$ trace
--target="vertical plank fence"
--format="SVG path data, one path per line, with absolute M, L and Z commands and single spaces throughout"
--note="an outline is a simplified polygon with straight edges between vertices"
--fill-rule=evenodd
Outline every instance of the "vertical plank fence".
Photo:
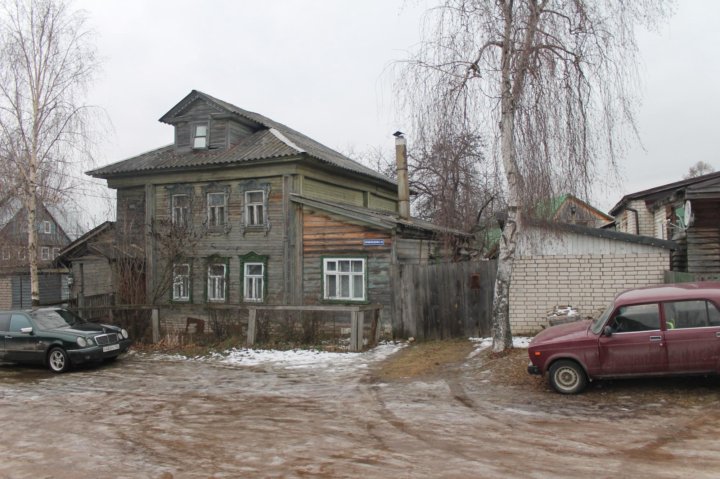
M 393 266 L 392 279 L 395 283 L 397 293 L 393 299 L 393 335 L 397 338 L 413 337 L 420 340 L 489 336 L 491 331 L 491 319 L 493 295 L 497 265 L 496 261 L 474 261 L 467 262 L 419 265 L 413 264 L 402 264 Z

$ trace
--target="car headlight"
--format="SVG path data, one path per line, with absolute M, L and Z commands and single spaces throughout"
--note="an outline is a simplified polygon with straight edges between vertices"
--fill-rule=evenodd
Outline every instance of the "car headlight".
M 123 338 L 123 339 L 127 339 L 129 336 L 128 332 L 125 328 L 121 329 L 121 334 Z
M 81 337 L 78 337 L 76 340 L 77 344 L 81 347 L 85 347 L 87 346 L 87 342 L 85 338 Z
M 85 338 L 88 345 L 88 346 L 92 346 L 94 343 L 94 342 L 93 338 Z

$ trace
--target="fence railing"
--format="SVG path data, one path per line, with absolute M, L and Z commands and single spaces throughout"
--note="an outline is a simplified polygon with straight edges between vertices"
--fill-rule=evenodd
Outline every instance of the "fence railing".
M 221 311 L 228 312 L 236 312 L 234 323 L 240 323 L 241 313 L 247 313 L 246 346 L 251 347 L 257 343 L 259 326 L 258 312 L 283 312 L 288 313 L 281 321 L 290 322 L 295 314 L 312 313 L 326 313 L 345 314 L 349 316 L 350 332 L 349 351 L 361 351 L 365 346 L 372 347 L 376 345 L 379 337 L 379 313 L 382 308 L 380 304 L 354 305 L 306 305 L 302 306 L 292 305 L 209 305 L 204 309 L 209 316 Z M 134 337 L 141 341 L 159 342 L 162 336 L 160 319 L 163 311 L 168 312 L 182 311 L 182 306 L 176 305 L 109 305 L 78 307 L 71 304 L 71 309 L 75 310 L 85 319 L 99 320 L 122 324 L 130 330 Z M 196 329 L 198 320 L 187 316 L 186 323 L 194 322 Z

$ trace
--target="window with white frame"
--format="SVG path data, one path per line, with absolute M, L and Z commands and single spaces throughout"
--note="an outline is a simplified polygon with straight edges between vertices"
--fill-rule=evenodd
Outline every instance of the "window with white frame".
M 324 258 L 323 263 L 324 285 L 324 299 L 335 300 L 362 301 L 366 299 L 366 290 L 365 286 L 366 282 L 365 272 L 366 260 L 361 258 Z
M 245 192 L 245 202 L 246 222 L 246 226 L 260 226 L 264 224 L 264 214 L 265 192 L 261 190 L 259 191 L 249 191 Z
M 41 260 L 49 260 L 50 258 L 50 248 L 48 247 L 44 247 L 44 246 L 40 248 L 41 256 Z
M 26 249 L 21 247 L 18 251 L 18 259 L 21 260 L 26 260 Z
M 264 283 L 264 263 L 244 263 L 244 301 L 263 302 Z
M 189 301 L 190 297 L 190 264 L 176 264 L 173 268 L 173 280 L 172 297 L 173 301 Z
M 226 282 L 227 264 L 215 263 L 208 266 L 207 299 L 213 302 L 225 301 L 226 297 Z
M 51 226 L 51 222 L 46 220 L 44 221 L 43 222 L 43 233 L 46 234 L 51 234 L 52 229 Z
M 193 134 L 193 148 L 198 149 L 202 149 L 207 148 L 208 144 L 208 126 L 205 122 L 204 124 L 198 124 L 194 125 Z
M 52 259 L 58 258 L 56 257 L 59 256 L 60 248 L 58 247 L 53 247 L 52 250 Z
M 11 257 L 11 251 L 7 248 L 3 248 L 2 251 L 2 259 L 5 260 L 9 260 Z
M 184 226 L 188 224 L 189 212 L 189 195 L 185 194 L 177 194 L 171 196 L 172 208 L 172 224 L 179 226 Z
M 208 193 L 207 197 L 208 205 L 208 226 L 213 227 L 222 226 L 226 224 L 227 195 L 223 192 L 218 192 L 214 193 Z

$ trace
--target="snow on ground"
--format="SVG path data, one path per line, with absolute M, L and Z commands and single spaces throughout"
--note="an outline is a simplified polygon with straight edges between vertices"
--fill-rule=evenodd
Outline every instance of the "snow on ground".
M 405 347 L 409 343 L 385 342 L 370 350 L 361 353 L 339 352 L 330 352 L 304 349 L 286 350 L 272 350 L 237 348 L 209 355 L 190 358 L 179 355 L 154 355 L 154 358 L 159 360 L 182 361 L 187 360 L 217 362 L 230 365 L 245 366 L 271 365 L 286 369 L 343 369 L 347 368 L 358 369 L 367 368 L 369 364 L 381 361 Z M 482 351 L 492 346 L 492 338 L 468 338 L 477 345 L 473 352 L 469 354 L 468 359 L 474 357 Z M 513 348 L 527 348 L 531 338 L 527 337 L 513 337 Z
M 181 360 L 208 361 L 240 366 L 274 365 L 286 369 L 298 369 L 303 368 L 322 369 L 351 367 L 360 369 L 368 367 L 369 364 L 383 360 L 407 345 L 407 343 L 401 343 L 385 342 L 368 351 L 359 353 L 341 352 L 330 352 L 314 350 L 297 349 L 293 350 L 272 350 L 235 348 L 219 353 L 192 358 L 188 358 L 178 355 L 156 355 L 156 359 L 176 361 Z
M 474 357 L 484 350 L 491 347 L 493 342 L 493 338 L 469 338 L 471 342 L 476 342 L 476 347 L 474 351 L 469 354 L 468 359 Z M 528 337 L 517 336 L 513 336 L 513 348 L 528 348 L 529 343 L 532 338 Z
M 370 363 L 382 360 L 404 347 L 407 343 L 393 343 L 389 342 L 381 344 L 375 348 L 368 351 L 359 353 L 339 352 L 331 352 L 312 350 L 285 350 L 234 349 L 221 353 L 214 353 L 210 358 L 227 364 L 242 365 L 248 366 L 271 363 L 279 366 L 283 366 L 287 369 L 302 368 L 326 368 L 351 365 L 361 368 L 366 367 Z

